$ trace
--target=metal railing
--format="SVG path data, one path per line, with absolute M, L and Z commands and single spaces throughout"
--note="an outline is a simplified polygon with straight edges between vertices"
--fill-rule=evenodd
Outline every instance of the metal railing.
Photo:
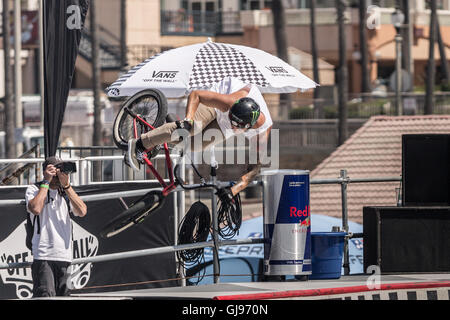
M 303 154 L 309 150 L 329 150 L 330 154 L 338 145 L 338 125 L 339 123 L 337 119 L 306 119 L 302 120 L 274 121 L 273 129 L 279 129 L 279 146 L 280 154 Z M 349 119 L 347 123 L 348 125 L 349 137 L 366 123 L 367 119 Z
M 378 95 L 366 94 L 362 93 L 354 94 L 350 94 L 347 104 L 348 114 L 348 119 L 367 119 L 373 116 L 383 115 L 386 116 L 397 116 L 396 103 L 396 96 L 392 91 Z M 299 98 L 295 97 L 292 101 L 288 111 L 283 113 L 290 119 L 338 119 L 338 109 L 337 102 L 332 98 L 322 98 L 316 99 L 303 97 Z M 402 114 L 407 116 L 416 115 L 424 115 L 426 97 L 424 93 L 416 92 L 404 92 L 401 94 Z M 435 92 L 433 95 L 433 114 L 450 114 L 450 92 Z M 269 107 L 276 110 L 279 108 L 279 100 L 272 98 L 266 100 Z
M 402 177 L 388 177 L 366 178 L 355 178 L 351 179 L 347 174 L 347 170 L 344 169 L 340 171 L 340 177 L 336 179 L 321 179 L 311 180 L 310 184 L 340 184 L 341 188 L 342 219 L 342 227 L 343 231 L 347 233 L 347 237 L 345 237 L 344 246 L 344 263 L 343 261 L 344 274 L 347 275 L 350 273 L 348 241 L 351 234 L 349 234 L 348 215 L 347 188 L 350 183 L 369 183 L 392 182 L 402 182 Z
M 0 166 L 0 176 L 4 176 L 6 173 L 6 176 L 0 179 L 0 185 L 7 185 L 13 183 L 17 180 L 20 184 L 22 181 L 22 177 L 24 173 L 28 173 L 28 177 L 30 176 L 30 172 L 33 168 L 34 170 L 33 172 L 35 176 L 39 176 L 40 168 L 39 166 L 32 164 L 34 163 L 29 163 L 24 166 L 18 168 L 15 163 L 8 163 L 4 166 Z M 29 150 L 22 154 L 19 158 L 21 159 L 25 159 L 28 157 L 33 156 L 36 158 L 40 158 L 40 148 L 39 144 L 33 147 Z
M 72 161 L 77 163 L 77 172 L 70 175 L 71 184 L 75 186 L 85 185 L 126 182 L 135 182 L 139 181 L 147 183 L 152 182 L 158 183 L 158 179 L 147 179 L 151 175 L 142 169 L 139 173 L 136 173 L 130 169 L 130 175 L 124 175 L 125 179 L 110 181 L 95 181 L 92 179 L 93 173 L 93 162 L 99 162 L 116 161 L 120 162 L 122 171 L 127 166 L 123 166 L 123 156 L 97 156 L 79 157 L 73 156 L 69 158 L 65 157 L 61 158 L 65 161 Z M 17 159 L 0 159 L 0 166 L 6 164 L 34 164 L 37 168 L 46 160 L 43 158 L 19 158 Z M 15 204 L 25 204 L 24 200 L 0 200 L 2 204 L 14 205 Z M 171 157 L 174 165 L 178 162 L 182 163 L 184 168 L 184 158 L 182 158 L 177 154 L 172 154 Z M 29 175 L 27 181 L 23 186 L 31 184 L 40 179 L 41 177 L 36 178 L 35 176 Z M 158 155 L 152 158 L 154 165 L 156 164 L 158 159 L 165 159 L 165 155 Z M 17 187 L 17 185 L 11 186 L 0 186 L 0 190 L 2 188 Z M 84 196 L 91 200 L 92 200 L 94 196 Z M 142 191 L 134 195 L 143 195 Z M 29 171 L 34 172 L 34 169 Z M 119 196 L 121 193 L 117 193 Z
M 55 155 L 66 161 L 72 161 L 77 163 L 78 172 L 70 175 L 72 184 L 75 186 L 100 182 L 129 181 L 152 180 L 153 175 L 144 167 L 137 173 L 123 163 L 123 151 L 115 147 L 102 146 L 100 147 L 91 146 L 89 147 L 59 147 Z M 28 185 L 37 181 L 36 177 L 41 173 L 40 166 L 44 162 L 44 158 L 37 156 L 34 158 L 0 159 L 0 173 L 6 172 L 8 168 L 18 164 L 26 164 L 27 170 L 22 175 L 19 180 L 19 185 Z M 153 160 L 153 164 L 157 171 L 160 164 L 164 162 L 165 156 L 162 154 L 157 156 Z M 180 155 L 172 154 L 171 159 L 178 159 Z
M 256 239 L 251 238 L 247 239 L 219 241 L 212 241 L 190 244 L 177 245 L 148 249 L 118 253 L 102 255 L 94 257 L 82 258 L 73 260 L 72 264 L 79 264 L 106 261 L 153 255 L 163 253 L 170 253 L 178 251 L 201 248 L 214 247 L 217 255 L 219 246 L 223 246 L 264 243 L 264 239 Z M 402 177 L 390 177 L 362 178 L 352 179 L 348 177 L 346 170 L 341 170 L 339 179 L 311 179 L 310 184 L 341 184 L 342 213 L 342 230 L 347 233 L 344 246 L 344 259 L 343 264 L 345 275 L 350 273 L 349 257 L 348 240 L 353 236 L 349 232 L 347 202 L 347 186 L 352 183 L 378 183 L 385 182 L 402 181 Z M 128 196 L 137 196 L 147 193 L 149 189 L 124 192 L 116 192 L 107 194 L 95 195 L 88 195 L 81 198 L 86 201 L 92 201 L 96 199 L 113 199 Z M 27 262 L 23 263 L 0 263 L 0 269 L 8 269 L 30 267 L 32 262 Z M 176 206 L 176 216 L 174 230 L 177 230 L 178 223 L 185 213 L 184 202 L 182 206 Z M 23 205 L 25 200 L 0 200 L 0 206 L 13 205 Z M 214 262 L 214 284 L 219 281 L 219 261 Z M 215 212 L 215 199 L 214 192 L 211 192 L 211 202 L 213 209 L 213 220 L 218 217 Z M 90 157 L 77 160 L 85 162 L 98 160 L 102 157 Z M 24 159 L 14 159 L 12 160 L 0 160 L 0 164 L 3 161 L 19 161 L 24 162 Z M 41 162 L 41 159 L 26 159 L 26 161 L 35 162 Z M 257 185 L 262 186 L 262 182 L 253 182 L 253 185 Z M 175 192 L 185 192 L 178 187 Z M 186 166 L 181 157 L 181 163 L 183 168 Z M 213 232 L 217 232 L 217 228 L 213 228 Z M 177 238 L 175 235 L 175 243 L 177 243 Z M 264 201 L 264 191 L 263 193 L 263 203 Z M 184 281 L 181 285 L 185 285 Z
M 243 31 L 240 18 L 240 11 L 232 12 L 193 11 L 187 11 L 182 9 L 177 11 L 173 11 L 161 10 L 161 34 L 166 35 L 189 35 L 214 36 L 224 34 L 229 34 L 242 33 Z

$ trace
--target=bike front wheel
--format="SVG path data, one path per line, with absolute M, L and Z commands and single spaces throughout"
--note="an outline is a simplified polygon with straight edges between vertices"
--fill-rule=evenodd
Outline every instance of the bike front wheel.
M 154 89 L 149 89 L 137 93 L 125 102 L 116 116 L 113 127 L 113 139 L 118 148 L 126 151 L 128 147 L 128 140 L 138 138 L 143 134 L 151 130 L 151 127 L 139 121 L 135 121 L 134 115 L 138 116 L 144 120 L 150 125 L 155 128 L 164 124 L 167 114 L 167 100 L 161 91 Z
M 150 214 L 154 212 L 161 207 L 165 198 L 161 191 L 151 191 L 139 199 L 131 206 L 109 222 L 102 230 L 99 234 L 104 238 L 109 238 L 114 236 L 133 226 L 138 224 L 144 221 Z

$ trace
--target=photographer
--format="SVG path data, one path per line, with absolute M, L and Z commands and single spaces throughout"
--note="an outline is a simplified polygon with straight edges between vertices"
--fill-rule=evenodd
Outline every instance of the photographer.
M 56 157 L 48 157 L 43 164 L 44 180 L 37 185 L 30 185 L 26 191 L 26 206 L 31 219 L 34 223 L 34 231 L 32 242 L 33 263 L 32 267 L 33 289 L 33 297 L 67 296 L 69 293 L 67 283 L 69 276 L 68 269 L 72 260 L 72 224 L 69 212 L 83 218 L 87 212 L 87 206 L 72 188 L 69 181 L 69 175 L 61 170 L 63 161 Z

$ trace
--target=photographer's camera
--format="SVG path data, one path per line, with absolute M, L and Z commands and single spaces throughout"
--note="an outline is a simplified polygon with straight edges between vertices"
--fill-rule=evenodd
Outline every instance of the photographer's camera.
M 66 174 L 75 173 L 77 172 L 76 165 L 76 163 L 74 162 L 63 162 L 56 165 L 54 166 L 59 169 L 60 169 L 60 171 Z

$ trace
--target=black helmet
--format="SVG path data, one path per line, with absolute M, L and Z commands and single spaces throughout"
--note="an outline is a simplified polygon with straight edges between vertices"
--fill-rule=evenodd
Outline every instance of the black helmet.
M 247 129 L 252 127 L 257 121 L 260 115 L 260 108 L 256 101 L 249 97 L 245 97 L 240 99 L 234 103 L 229 112 L 229 118 L 232 125 L 236 127 L 243 128 Z

